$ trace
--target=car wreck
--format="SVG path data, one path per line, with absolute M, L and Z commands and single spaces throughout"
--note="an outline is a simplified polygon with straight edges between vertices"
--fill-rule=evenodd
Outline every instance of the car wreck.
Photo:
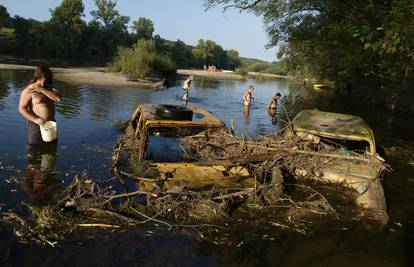
M 185 183 L 187 188 L 196 189 L 204 188 L 213 185 L 217 187 L 227 187 L 252 186 L 254 183 L 254 178 L 244 167 L 238 166 L 234 166 L 228 169 L 219 161 L 216 165 L 212 162 L 190 161 L 184 162 L 184 158 L 182 158 L 183 150 L 178 147 L 178 152 L 171 148 L 178 143 L 168 143 L 164 146 L 164 151 L 154 151 L 150 147 L 152 143 L 150 138 L 165 137 L 170 139 L 175 139 L 198 134 L 206 131 L 227 134 L 227 129 L 224 123 L 209 112 L 203 109 L 197 108 L 191 108 L 168 105 L 145 104 L 137 107 L 129 122 L 130 124 L 123 136 L 123 148 L 132 143 L 132 150 L 128 147 L 129 152 L 136 153 L 134 158 L 138 161 L 151 160 L 149 167 L 159 174 L 157 181 L 162 181 L 162 188 L 168 190 L 176 185 Z M 141 187 L 150 191 L 160 187 L 154 183 L 142 180 Z M 171 150 L 167 161 L 166 162 L 165 155 L 167 149 Z M 162 154 L 158 158 L 163 158 L 157 162 L 157 157 L 152 154 Z M 166 141 L 158 138 L 155 142 L 159 142 Z
M 256 231 L 292 232 L 307 235 L 333 225 L 346 228 L 358 222 L 362 227 L 380 226 L 388 222 L 385 197 L 381 182 L 382 176 L 389 168 L 377 154 L 374 136 L 371 130 L 361 118 L 348 115 L 309 110 L 302 111 L 287 125 L 284 131 L 253 138 L 247 138 L 229 133 L 225 125 L 210 112 L 194 107 L 146 104 L 138 106 L 113 149 L 113 172 L 121 188 L 115 189 L 117 182 L 109 183 L 94 179 L 85 172 L 76 176 L 63 192 L 55 197 L 48 206 L 40 209 L 26 204 L 30 216 L 24 218 L 12 211 L 5 213 L 3 220 L 13 225 L 22 241 L 27 242 L 32 240 L 55 247 L 57 242 L 80 227 L 118 228 L 122 226 L 139 226 L 147 224 L 157 229 L 192 228 L 203 238 L 217 234 L 226 229 L 251 229 L 256 236 Z
M 194 191 L 198 192 L 221 188 L 226 190 L 226 199 L 235 196 L 241 198 L 253 195 L 261 200 L 261 204 L 283 197 L 287 177 L 299 181 L 310 181 L 314 183 L 333 186 L 347 189 L 347 198 L 353 202 L 362 215 L 384 224 L 388 222 L 388 218 L 384 193 L 380 180 L 387 167 L 382 158 L 377 154 L 373 132 L 361 118 L 355 116 L 311 110 L 304 110 L 297 115 L 282 133 L 276 133 L 251 139 L 242 138 L 228 133 L 225 124 L 209 112 L 199 108 L 149 104 L 138 106 L 131 118 L 128 126 L 115 148 L 113 168 L 117 172 L 123 161 L 120 151 L 127 152 L 130 165 L 139 162 L 149 162 L 144 173 L 135 173 L 128 176 L 137 178 L 140 190 L 155 193 L 159 192 Z M 159 153 L 174 155 L 167 160 L 157 160 L 151 150 L 151 136 L 158 137 L 163 136 L 180 140 L 175 145 L 178 149 L 176 154 L 159 151 Z M 152 178 L 143 177 L 150 168 Z M 161 147 L 171 149 L 170 144 Z
M 319 110 L 303 110 L 296 116 L 292 122 L 293 127 L 288 128 L 287 135 L 295 135 L 301 139 L 317 144 L 323 141 L 331 144 L 337 147 L 340 154 L 345 156 L 358 155 L 368 155 L 383 161 L 385 160 L 377 154 L 374 133 L 365 122 L 362 118 L 350 115 L 318 111 Z M 380 179 L 383 171 L 377 164 L 372 164 L 367 160 L 343 160 L 332 166 L 326 168 L 319 172 L 298 168 L 294 170 L 297 177 L 308 178 L 320 182 L 335 184 L 339 184 L 354 189 L 357 193 L 355 200 L 357 205 L 374 211 L 379 221 L 386 223 L 389 219 L 387 214 L 386 203 L 384 192 Z

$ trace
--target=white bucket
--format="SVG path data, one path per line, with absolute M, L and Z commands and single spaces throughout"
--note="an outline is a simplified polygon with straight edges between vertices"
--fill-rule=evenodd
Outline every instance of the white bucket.
M 46 121 L 41 127 L 40 125 L 41 135 L 44 142 L 51 142 L 57 139 L 57 126 L 56 122 L 52 121 Z

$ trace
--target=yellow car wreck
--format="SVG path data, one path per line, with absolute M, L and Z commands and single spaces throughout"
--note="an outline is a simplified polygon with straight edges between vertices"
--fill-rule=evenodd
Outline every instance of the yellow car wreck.
M 294 134 L 300 138 L 314 143 L 318 143 L 322 140 L 333 144 L 339 148 L 339 153 L 345 156 L 350 156 L 354 153 L 367 154 L 375 157 L 382 161 L 384 161 L 377 153 L 374 135 L 372 130 L 365 122 L 362 118 L 350 115 L 318 111 L 319 110 L 303 110 L 292 121 L 293 128 L 288 130 L 287 134 Z M 376 165 L 372 164 L 368 161 L 348 160 L 344 159 L 334 166 L 325 169 L 321 172 L 313 173 L 311 171 L 297 168 L 295 171 L 296 177 L 306 177 L 319 182 L 338 184 L 354 189 L 356 193 L 355 203 L 361 208 L 368 209 L 374 213 L 374 218 L 383 223 L 388 222 L 389 218 L 387 214 L 386 202 L 383 188 L 380 180 L 383 170 Z
M 130 156 L 130 164 L 137 164 L 138 169 L 155 171 L 151 175 L 133 173 L 138 176 L 140 190 L 151 192 L 163 191 L 172 192 L 183 190 L 207 190 L 213 188 L 252 190 L 262 187 L 271 189 L 275 196 L 281 197 L 283 193 L 284 179 L 288 175 L 301 179 L 309 179 L 313 181 L 349 188 L 348 199 L 355 202 L 362 214 L 383 224 L 389 221 L 384 193 L 380 178 L 386 167 L 381 157 L 377 154 L 374 134 L 367 124 L 359 117 L 313 110 L 302 110 L 288 126 L 284 134 L 275 134 L 256 139 L 247 140 L 228 133 L 225 124 L 209 112 L 201 108 L 151 104 L 144 104 L 136 108 L 120 141 L 123 151 L 127 151 Z M 283 160 L 302 152 L 302 163 L 311 162 L 310 164 L 302 164 L 296 161 L 293 167 Z M 254 168 L 255 164 L 266 163 L 271 164 L 264 170 Z M 201 146 L 193 147 L 187 141 L 190 140 L 201 140 Z M 227 156 L 221 156 L 214 151 L 225 151 Z M 318 157 L 319 163 L 312 163 L 313 156 Z M 147 162 L 148 166 L 139 167 L 140 162 Z
M 210 130 L 228 132 L 224 123 L 208 111 L 197 107 L 187 107 L 168 105 L 148 104 L 144 104 L 137 107 L 130 120 L 130 128 L 134 130 L 134 135 L 140 144 L 138 150 L 139 160 L 151 159 L 157 163 L 151 163 L 150 167 L 156 170 L 159 175 L 158 179 L 163 181 L 163 189 L 167 190 L 179 186 L 188 189 L 201 189 L 211 187 L 253 187 L 255 183 L 255 179 L 246 168 L 237 166 L 227 167 L 221 164 L 215 164 L 199 162 L 182 162 L 179 156 L 173 157 L 169 157 L 166 162 L 158 162 L 152 158 L 149 146 L 151 137 L 169 136 L 170 137 L 184 137 L 190 135 L 195 135 L 206 130 Z M 149 181 L 140 181 L 140 187 L 148 192 L 157 189 L 158 185 Z M 164 146 L 159 153 L 164 154 L 167 147 Z

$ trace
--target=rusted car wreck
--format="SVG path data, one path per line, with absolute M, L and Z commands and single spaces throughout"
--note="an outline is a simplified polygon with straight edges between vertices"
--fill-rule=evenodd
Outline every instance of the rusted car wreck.
M 137 143 L 132 146 L 133 153 L 136 153 L 136 160 L 141 161 L 149 159 L 152 160 L 149 167 L 154 169 L 159 176 L 158 179 L 163 181 L 163 188 L 167 190 L 171 188 L 175 185 L 185 183 L 188 188 L 194 189 L 207 187 L 212 185 L 226 187 L 233 186 L 237 187 L 241 185 L 250 186 L 254 185 L 254 177 L 243 167 L 233 167 L 227 170 L 221 163 L 194 161 L 182 162 L 179 154 L 172 157 L 172 162 L 154 162 L 148 152 L 149 141 L 152 136 L 166 136 L 172 138 L 183 137 L 200 133 L 209 130 L 216 132 L 227 133 L 227 129 L 224 123 L 209 112 L 203 109 L 197 108 L 190 108 L 167 105 L 145 104 L 137 107 L 129 122 L 129 127 L 127 128 L 123 143 L 125 148 L 126 143 Z M 142 180 L 140 185 L 147 190 L 154 190 L 154 183 Z
M 177 188 L 191 190 L 205 190 L 209 188 L 238 188 L 242 190 L 228 195 L 241 196 L 247 192 L 258 192 L 254 189 L 272 180 L 272 190 L 278 191 L 276 195 L 280 195 L 283 190 L 283 174 L 288 173 L 298 179 L 306 179 L 320 183 L 342 186 L 351 190 L 356 205 L 364 211 L 370 211 L 370 216 L 381 223 L 388 222 L 385 198 L 380 179 L 386 167 L 381 157 L 377 155 L 373 132 L 361 118 L 355 116 L 310 110 L 301 111 L 288 126 L 283 134 L 275 134 L 250 140 L 229 134 L 224 123 L 209 112 L 199 108 L 189 108 L 177 106 L 146 104 L 137 107 L 130 120 L 127 128 L 115 148 L 113 168 L 117 168 L 121 160 L 120 151 L 125 151 L 134 156 L 135 161 L 151 160 L 148 168 L 153 169 L 156 177 L 139 179 L 139 188 L 152 193 L 158 190 L 173 191 Z M 177 146 L 182 150 L 169 160 L 159 161 L 151 157 L 150 146 L 152 136 L 172 137 L 180 140 Z

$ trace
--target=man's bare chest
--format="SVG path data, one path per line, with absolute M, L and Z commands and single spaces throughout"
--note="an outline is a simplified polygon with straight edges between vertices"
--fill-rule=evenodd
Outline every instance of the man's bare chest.
M 32 105 L 45 104 L 49 105 L 50 104 L 54 102 L 51 100 L 43 94 L 38 92 L 33 92 L 32 95 Z

